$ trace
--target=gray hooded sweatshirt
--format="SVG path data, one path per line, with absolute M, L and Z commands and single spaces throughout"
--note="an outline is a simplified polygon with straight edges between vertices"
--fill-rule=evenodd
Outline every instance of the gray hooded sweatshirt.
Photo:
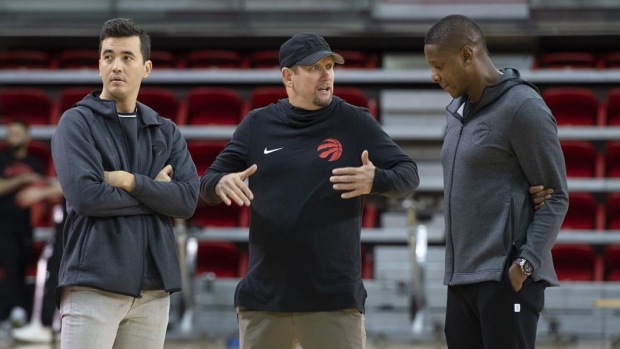
M 513 69 L 506 69 L 498 83 L 485 87 L 479 102 L 463 118 L 459 110 L 468 97 L 463 96 L 453 100 L 447 107 L 447 131 L 443 146 L 441 159 L 444 171 L 444 201 L 446 232 L 446 262 L 444 284 L 455 285 L 501 280 L 504 268 L 509 259 L 519 256 L 530 262 L 534 268 L 533 281 L 544 281 L 549 285 L 559 285 L 552 261 L 551 251 L 568 207 L 567 185 L 564 158 L 558 139 L 555 119 L 541 97 L 536 87 L 520 78 L 519 72 Z M 529 185 L 542 185 L 555 191 L 552 198 L 536 212 L 528 197 Z

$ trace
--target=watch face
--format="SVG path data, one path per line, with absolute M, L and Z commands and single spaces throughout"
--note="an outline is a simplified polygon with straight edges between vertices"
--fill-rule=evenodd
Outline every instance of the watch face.
M 520 259 L 520 261 L 519 263 L 522 268 L 522 272 L 524 272 L 524 274 L 528 275 L 532 273 L 533 269 L 530 263 L 528 262 L 524 259 Z

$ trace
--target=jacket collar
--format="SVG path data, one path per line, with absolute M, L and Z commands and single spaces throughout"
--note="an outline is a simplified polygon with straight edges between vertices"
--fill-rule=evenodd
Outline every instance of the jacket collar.
M 92 108 L 95 108 L 99 114 L 106 118 L 114 121 L 118 120 L 118 114 L 115 101 L 111 100 L 106 100 L 99 98 L 101 91 L 93 91 L 89 97 L 100 103 L 98 107 L 96 102 L 94 105 L 88 102 L 89 96 L 83 101 Z M 136 102 L 139 118 L 145 126 L 160 125 L 161 123 L 158 119 L 158 113 L 146 105 L 138 101 Z

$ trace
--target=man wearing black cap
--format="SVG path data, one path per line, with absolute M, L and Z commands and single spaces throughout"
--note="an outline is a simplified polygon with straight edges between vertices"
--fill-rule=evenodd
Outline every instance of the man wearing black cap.
M 249 235 L 249 264 L 247 274 L 238 285 L 235 296 L 235 305 L 238 312 L 241 348 L 289 349 L 299 342 L 305 349 L 365 348 L 364 309 L 366 294 L 361 278 L 360 232 L 364 194 L 378 194 L 400 199 L 412 193 L 419 183 L 416 164 L 387 135 L 366 109 L 353 106 L 333 95 L 334 64 L 344 64 L 343 56 L 333 52 L 323 38 L 313 33 L 303 33 L 294 36 L 280 47 L 280 61 L 282 77 L 288 97 L 266 107 L 254 110 L 237 127 L 232 139 L 201 179 L 201 196 L 211 204 L 226 203 L 250 206 L 251 216 Z

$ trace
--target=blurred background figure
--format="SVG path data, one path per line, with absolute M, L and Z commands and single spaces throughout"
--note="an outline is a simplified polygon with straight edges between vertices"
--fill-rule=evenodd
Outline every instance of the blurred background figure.
M 52 207 L 54 229 L 55 233 L 47 240 L 46 245 L 38 259 L 37 266 L 34 297 L 31 318 L 27 325 L 13 330 L 12 335 L 14 339 L 22 342 L 39 343 L 49 343 L 53 341 L 55 333 L 60 333 L 60 321 L 54 297 L 56 288 L 58 284 L 58 275 L 62 253 L 62 236 L 66 214 L 66 203 L 63 199 L 61 186 L 54 178 L 50 178 L 49 182 L 42 186 L 32 185 L 20 191 L 16 197 L 17 202 L 20 207 L 29 208 L 39 203 L 46 202 L 48 207 Z
M 0 283 L 0 322 L 10 321 L 12 326 L 22 326 L 27 320 L 27 314 L 25 310 L 27 306 L 25 283 L 26 267 L 32 251 L 33 239 L 30 211 L 28 207 L 20 207 L 16 201 L 16 194 L 20 190 L 44 179 L 44 169 L 42 163 L 35 157 L 28 153 L 28 145 L 30 140 L 28 123 L 14 119 L 7 124 L 7 132 L 4 149 L 0 152 L 0 225 L 2 229 L 0 236 L 0 263 L 5 271 Z

